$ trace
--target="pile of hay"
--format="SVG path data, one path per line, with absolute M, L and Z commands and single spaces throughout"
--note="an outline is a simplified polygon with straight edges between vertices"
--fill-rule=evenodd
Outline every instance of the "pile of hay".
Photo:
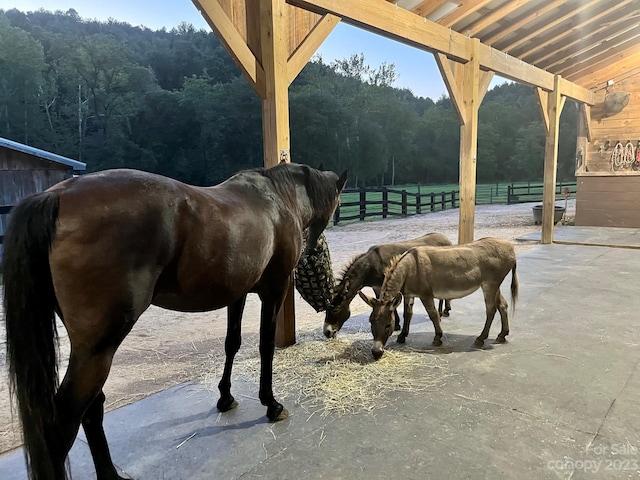
M 294 402 L 311 415 L 318 413 L 323 417 L 330 414 L 366 412 L 389 405 L 388 392 L 403 391 L 419 392 L 438 389 L 448 376 L 446 361 L 438 357 L 404 347 L 385 351 L 381 360 L 374 361 L 370 352 L 372 339 L 370 332 L 342 333 L 337 338 L 328 340 L 319 331 L 300 334 L 296 345 L 275 352 L 273 384 L 275 397 L 282 402 Z M 259 383 L 260 360 L 256 345 L 244 345 L 234 362 L 233 377 Z M 224 363 L 224 353 L 210 357 L 205 368 L 204 383 L 209 389 L 217 391 L 217 384 L 222 374 Z

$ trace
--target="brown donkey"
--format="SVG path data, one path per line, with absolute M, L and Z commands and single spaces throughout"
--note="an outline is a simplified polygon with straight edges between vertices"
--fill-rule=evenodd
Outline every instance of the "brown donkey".
M 507 303 L 500 291 L 500 286 L 508 273 L 512 272 L 511 290 L 512 312 L 518 295 L 518 280 L 516 272 L 516 255 L 512 244 L 507 241 L 488 237 L 468 244 L 446 247 L 416 247 L 395 258 L 385 273 L 385 279 L 378 299 L 369 297 L 359 291 L 360 295 L 373 309 L 370 320 L 374 341 L 372 352 L 375 359 L 381 358 L 387 340 L 393 331 L 393 312 L 398 306 L 403 295 L 420 297 L 435 328 L 434 345 L 438 346 L 442 344 L 441 338 L 443 333 L 440 324 L 440 316 L 434 304 L 434 298 L 461 298 L 471 294 L 479 288 L 483 290 L 486 309 L 486 320 L 484 328 L 475 342 L 475 346 L 482 346 L 489 333 L 496 310 L 500 312 L 502 327 L 496 341 L 503 344 L 509 332 L 509 325 L 507 311 Z M 409 322 L 405 321 L 398 341 L 403 342 L 409 332 Z
M 451 242 L 445 235 L 438 233 L 430 233 L 420 237 L 401 242 L 390 243 L 373 246 L 366 252 L 354 257 L 344 270 L 341 279 L 335 288 L 335 294 L 326 310 L 325 321 L 323 331 L 327 338 L 333 338 L 350 316 L 350 303 L 361 288 L 367 286 L 372 288 L 378 297 L 383 283 L 385 270 L 394 257 L 401 254 L 414 247 L 421 246 L 451 246 Z M 410 322 L 414 301 L 414 296 L 404 296 L 404 323 Z M 442 316 L 449 316 L 450 302 L 446 301 L 444 312 L 442 310 L 442 300 L 440 300 L 439 311 Z M 395 330 L 400 330 L 399 314 L 394 309 L 395 325 Z

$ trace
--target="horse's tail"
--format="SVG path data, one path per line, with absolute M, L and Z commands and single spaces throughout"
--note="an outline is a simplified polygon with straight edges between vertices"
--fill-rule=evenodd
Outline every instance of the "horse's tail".
M 26 198 L 13 208 L 5 235 L 2 268 L 4 288 L 4 306 L 11 395 L 16 398 L 24 435 L 24 452 L 30 479 L 38 480 L 60 478 L 52 462 L 51 449 L 56 443 L 51 430 L 56 415 L 54 397 L 58 386 L 57 339 L 55 316 L 56 301 L 49 262 L 49 254 L 52 242 L 55 236 L 59 205 L 58 194 L 46 192 Z
M 514 264 L 511 270 L 512 275 L 511 286 L 511 311 L 512 315 L 513 315 L 518 297 L 519 289 L 519 284 L 518 277 L 516 271 L 517 264 L 514 260 Z

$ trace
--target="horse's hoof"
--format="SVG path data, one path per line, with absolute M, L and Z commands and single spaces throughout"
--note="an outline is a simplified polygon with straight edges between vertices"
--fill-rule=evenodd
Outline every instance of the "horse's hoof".
M 432 342 L 434 346 L 440 346 L 442 345 L 442 341 L 441 339 L 436 337 L 437 338 L 434 338 L 433 342 Z
M 275 422 L 283 420 L 287 418 L 289 414 L 287 410 L 281 404 L 277 403 L 274 406 L 268 407 L 267 416 L 270 421 Z
M 397 342 L 400 343 L 405 343 L 406 339 L 406 336 L 402 335 L 399 335 L 397 339 Z
M 482 347 L 484 344 L 484 340 L 477 338 L 474 343 L 475 346 L 478 347 Z
M 218 410 L 222 412 L 226 412 L 239 406 L 236 400 L 232 396 L 228 398 L 222 398 L 222 397 L 218 400 L 217 405 Z

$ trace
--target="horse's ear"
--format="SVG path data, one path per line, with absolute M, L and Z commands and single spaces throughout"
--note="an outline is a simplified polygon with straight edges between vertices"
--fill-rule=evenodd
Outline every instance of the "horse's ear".
M 337 181 L 336 185 L 338 192 L 342 191 L 346 183 L 347 179 L 347 170 L 344 170 L 344 171 Z
M 374 300 L 376 300 L 375 298 L 369 297 L 361 291 L 358 291 L 359 296 L 361 297 L 363 301 L 373 308 L 374 306 Z
M 323 162 L 321 162 L 319 166 L 318 165 L 317 170 L 321 170 L 320 171 L 324 170 Z
M 395 309 L 398 307 L 402 300 L 402 293 L 399 292 L 393 300 L 392 304 L 392 308 Z

